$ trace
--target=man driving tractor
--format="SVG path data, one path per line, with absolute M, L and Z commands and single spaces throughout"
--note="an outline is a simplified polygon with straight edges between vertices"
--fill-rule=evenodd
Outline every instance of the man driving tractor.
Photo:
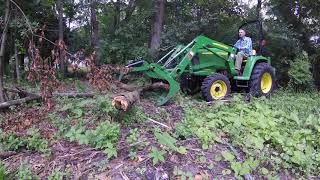
M 246 32 L 244 29 L 240 29 L 239 32 L 239 40 L 235 43 L 234 48 L 235 46 L 238 50 L 238 54 L 237 52 L 236 59 L 235 68 L 237 71 L 238 75 L 241 75 L 241 65 L 244 58 L 248 58 L 251 54 L 252 56 L 252 42 L 251 38 L 246 36 Z

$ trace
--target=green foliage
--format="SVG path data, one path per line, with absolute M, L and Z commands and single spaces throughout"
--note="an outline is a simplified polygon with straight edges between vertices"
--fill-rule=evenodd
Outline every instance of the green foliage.
M 189 105 L 186 108 L 186 119 L 182 122 L 181 126 L 189 129 L 193 137 L 198 137 L 197 130 L 201 128 L 210 130 L 217 133 L 227 133 L 231 139 L 233 144 L 241 148 L 247 155 L 249 159 L 243 163 L 236 163 L 233 155 L 226 151 L 222 153 L 223 158 L 230 162 L 232 170 L 239 175 L 252 171 L 257 167 L 257 163 L 261 165 L 266 163 L 274 165 L 272 170 L 278 171 L 280 168 L 293 169 L 297 172 L 303 172 L 307 175 L 316 174 L 320 172 L 319 144 L 317 140 L 320 136 L 320 125 L 318 120 L 320 119 L 320 112 L 319 108 L 320 102 L 320 96 L 316 93 L 297 93 L 295 94 L 284 91 L 274 95 L 272 99 L 268 100 L 264 98 L 255 99 L 249 104 L 235 98 L 235 102 L 228 105 L 216 105 L 211 108 L 206 106 Z M 266 173 L 266 168 L 263 172 Z
M 149 157 L 152 158 L 153 164 L 154 165 L 159 164 L 157 163 L 162 162 L 166 161 L 164 159 L 165 151 L 159 151 L 157 148 L 153 147 L 152 148 L 152 149 L 150 153 L 149 152 Z
M 103 118 L 103 120 L 110 121 L 116 117 L 117 111 L 112 105 L 110 101 L 107 101 L 108 97 L 104 96 L 97 96 L 96 99 L 72 99 L 64 98 L 58 99 L 58 104 L 57 106 L 58 112 L 49 113 L 49 117 L 54 125 L 59 129 L 59 135 L 63 135 L 67 132 L 72 128 L 72 120 L 77 120 L 77 125 L 82 125 L 86 123 L 84 117 L 89 115 L 93 117 L 93 119 L 97 118 Z M 71 130 L 74 131 L 75 129 Z
M 52 173 L 48 178 L 48 180 L 63 180 L 64 175 L 63 171 L 62 173 L 59 169 L 54 169 Z
M 28 150 L 37 151 L 46 154 L 50 153 L 49 146 L 48 148 L 49 143 L 47 140 L 42 138 L 40 134 L 38 129 L 30 129 L 28 132 L 28 137 L 17 137 L 17 136 L 13 134 L 5 135 L 6 134 L 0 132 L 0 137 L 1 141 L 0 145 L 2 145 L 3 149 L 3 150 L 16 151 L 22 148 L 26 148 Z
M 235 158 L 233 154 L 228 151 L 222 151 L 222 155 L 225 160 L 228 161 L 233 161 Z
M 192 172 L 186 172 L 175 166 L 173 171 L 173 175 L 175 176 L 179 176 L 181 179 L 182 180 L 192 179 L 194 178 Z
M 313 88 L 313 77 L 311 71 L 311 63 L 306 52 L 303 52 L 295 58 L 290 64 L 290 67 L 288 73 L 290 79 L 289 84 L 291 87 L 297 90 L 312 90 Z
M 156 130 L 155 135 L 155 136 L 159 144 L 163 145 L 169 149 L 170 150 L 172 150 L 181 154 L 186 154 L 187 152 L 186 148 L 182 146 L 178 146 L 177 144 L 177 140 L 171 136 L 166 132 L 157 132 Z
M 82 126 L 77 127 L 73 127 L 66 133 L 65 137 L 71 141 L 77 141 L 81 144 L 85 144 L 90 145 L 95 148 L 105 150 L 103 151 L 107 154 L 108 158 L 115 157 L 117 156 L 117 152 L 116 145 L 120 135 L 120 128 L 119 124 L 115 123 L 106 122 L 102 122 L 95 130 L 87 130 Z
M 6 173 L 6 169 L 2 161 L 0 161 L 0 180 L 4 180 L 5 178 Z
M 137 142 L 140 136 L 140 134 L 137 128 L 133 129 L 130 129 L 129 135 L 127 136 L 126 141 L 128 144 L 133 144 Z
M 32 172 L 26 162 L 22 162 L 19 167 L 18 170 L 17 175 L 16 173 L 16 178 L 20 180 L 32 180 L 34 178 Z
M 131 108 L 124 114 L 123 113 L 123 117 L 119 120 L 122 121 L 126 124 L 129 125 L 135 123 L 139 123 L 144 122 L 147 118 L 147 117 L 142 108 L 140 107 L 135 106 Z

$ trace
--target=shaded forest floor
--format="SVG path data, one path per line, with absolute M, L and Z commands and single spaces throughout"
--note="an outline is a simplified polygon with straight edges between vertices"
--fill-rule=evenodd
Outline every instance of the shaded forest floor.
M 15 179 L 23 177 L 46 179 L 185 179 L 235 179 L 239 178 L 272 179 L 290 179 L 296 177 L 302 177 L 312 179 L 317 179 L 319 174 L 320 153 L 319 149 L 320 125 L 320 95 L 316 93 L 300 94 L 280 91 L 270 99 L 263 98 L 254 99 L 250 102 L 244 102 L 242 96 L 235 94 L 231 102 L 217 102 L 213 104 L 209 104 L 196 97 L 178 95 L 168 105 L 159 107 L 155 105 L 157 93 L 149 93 L 128 112 L 119 112 L 112 107 L 111 98 L 115 92 L 96 96 L 88 99 L 80 98 L 73 99 L 63 98 L 55 98 L 55 107 L 49 111 L 37 101 L 26 105 L 12 108 L 8 111 L 1 113 L 0 120 L 0 155 L 8 179 Z M 93 91 L 86 82 L 74 81 L 66 85 L 65 91 Z

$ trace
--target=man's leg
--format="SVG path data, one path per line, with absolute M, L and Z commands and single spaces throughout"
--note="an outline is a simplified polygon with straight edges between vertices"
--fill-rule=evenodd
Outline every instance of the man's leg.
M 235 70 L 236 69 L 238 73 L 238 76 L 240 74 L 242 62 L 245 56 L 243 53 L 239 52 L 238 52 L 236 56 Z

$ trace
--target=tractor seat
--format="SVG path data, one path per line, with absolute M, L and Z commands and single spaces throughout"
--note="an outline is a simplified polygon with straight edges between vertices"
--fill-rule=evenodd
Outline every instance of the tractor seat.
M 248 58 L 251 56 L 255 56 L 256 54 L 256 50 L 254 49 L 253 48 L 252 53 L 249 57 L 244 57 L 243 62 L 247 62 Z

